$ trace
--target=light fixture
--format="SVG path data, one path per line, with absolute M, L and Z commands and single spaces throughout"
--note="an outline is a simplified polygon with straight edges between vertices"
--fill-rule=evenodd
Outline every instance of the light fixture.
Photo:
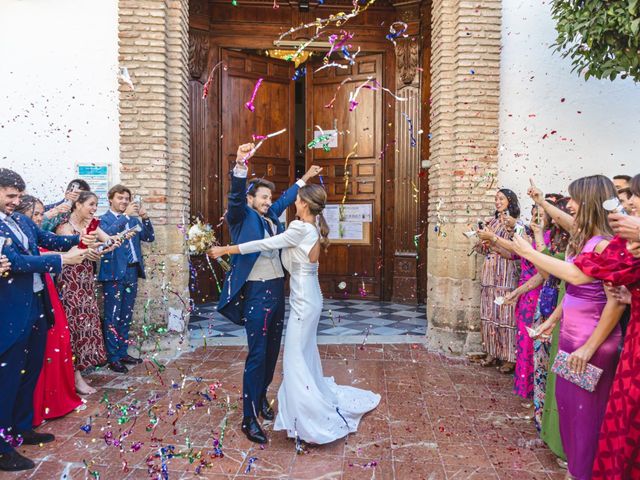
M 331 48 L 332 44 L 326 41 L 313 41 L 307 44 L 308 40 L 302 39 L 297 40 L 275 40 L 273 43 L 275 47 L 282 48 L 290 48 L 297 49 L 303 45 L 306 45 L 307 48 L 323 48 L 321 49 Z

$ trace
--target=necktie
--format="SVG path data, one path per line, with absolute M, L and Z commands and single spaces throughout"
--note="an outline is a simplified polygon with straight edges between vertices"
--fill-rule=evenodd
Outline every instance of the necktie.
M 132 264 L 136 262 L 137 261 L 134 255 L 134 247 L 133 243 L 131 239 L 127 240 L 128 245 L 127 252 L 127 256 L 128 264 Z M 125 228 L 128 229 L 129 227 L 128 222 Z M 120 218 L 121 215 L 118 215 L 117 218 Z
M 265 217 L 263 217 L 263 222 L 266 230 L 269 235 L 272 236 L 275 234 L 275 231 L 273 223 L 269 218 Z
M 14 233 L 18 238 L 26 250 L 29 246 L 28 237 L 26 236 L 12 216 L 7 216 L 5 220 Z

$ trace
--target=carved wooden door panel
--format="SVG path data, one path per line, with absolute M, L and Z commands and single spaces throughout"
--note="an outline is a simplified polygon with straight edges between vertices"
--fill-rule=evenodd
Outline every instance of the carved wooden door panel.
M 291 79 L 294 71 L 293 64 L 279 60 L 235 51 L 223 50 L 222 59 L 227 68 L 222 74 L 221 117 L 221 156 L 223 179 L 223 195 L 225 207 L 230 181 L 229 172 L 235 163 L 238 145 L 252 141 L 252 135 L 265 135 L 286 128 L 287 132 L 266 140 L 249 162 L 249 177 L 264 177 L 275 184 L 274 201 L 294 180 L 294 144 L 295 86 Z M 263 80 L 254 100 L 255 111 L 251 112 L 245 105 L 251 98 L 256 84 L 261 77 Z
M 319 131 L 317 125 L 324 131 L 337 130 L 337 147 L 314 148 L 307 150 L 307 167 L 316 163 L 324 168 L 323 182 L 328 195 L 328 204 L 336 207 L 345 222 L 332 223 L 341 238 L 333 240 L 328 252 L 320 257 L 320 280 L 325 296 L 335 298 L 355 298 L 380 299 L 382 295 L 382 254 L 380 236 L 382 225 L 381 209 L 383 192 L 382 177 L 384 156 L 383 151 L 383 115 L 382 92 L 362 87 L 356 97 L 357 105 L 350 113 L 349 94 L 370 77 L 383 84 L 383 54 L 360 54 L 355 64 L 347 69 L 328 68 L 312 73 L 321 63 L 307 66 L 307 143 L 312 141 Z M 349 222 L 351 213 L 362 207 L 365 211 L 371 208 L 371 217 L 362 223 L 362 233 L 357 232 L 359 221 Z M 356 155 L 351 155 L 345 170 L 345 159 L 357 144 Z M 334 98 L 333 107 L 326 108 Z

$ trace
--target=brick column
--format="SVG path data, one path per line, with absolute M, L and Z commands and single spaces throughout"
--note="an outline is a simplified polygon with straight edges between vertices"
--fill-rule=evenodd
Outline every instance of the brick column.
M 188 318 L 186 307 L 189 303 L 188 280 L 189 270 L 181 233 L 176 226 L 189 218 L 189 143 L 187 73 L 188 45 L 188 0 L 119 0 L 119 62 L 121 67 L 127 67 L 135 88 L 133 92 L 125 83 L 120 86 L 120 128 L 121 182 L 142 196 L 155 227 L 156 241 L 144 250 L 148 279 L 140 284 L 134 323 L 142 320 L 144 307 L 148 304 L 147 321 L 166 325 L 168 312 L 176 308 Z M 161 344 L 169 353 L 184 347 L 182 335 L 161 336 Z
M 497 171 L 501 5 L 500 0 L 482 0 L 475 2 L 455 0 L 432 0 L 432 22 L 431 93 L 429 198 L 428 275 L 427 317 L 429 325 L 427 335 L 431 347 L 454 353 L 482 350 L 479 331 L 480 323 L 479 307 L 480 302 L 479 268 L 482 262 L 475 255 L 467 256 L 473 244 L 462 235 L 480 219 L 488 216 L 493 210 L 493 193 L 497 186 L 493 181 Z

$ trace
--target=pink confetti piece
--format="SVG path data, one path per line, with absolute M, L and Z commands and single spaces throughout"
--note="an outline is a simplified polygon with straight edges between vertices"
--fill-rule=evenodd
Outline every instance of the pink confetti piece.
M 264 79 L 263 78 L 259 78 L 254 88 L 251 98 L 248 102 L 245 103 L 245 107 L 252 112 L 256 111 L 255 110 L 254 101 L 257 94 L 257 92 L 262 83 Z

